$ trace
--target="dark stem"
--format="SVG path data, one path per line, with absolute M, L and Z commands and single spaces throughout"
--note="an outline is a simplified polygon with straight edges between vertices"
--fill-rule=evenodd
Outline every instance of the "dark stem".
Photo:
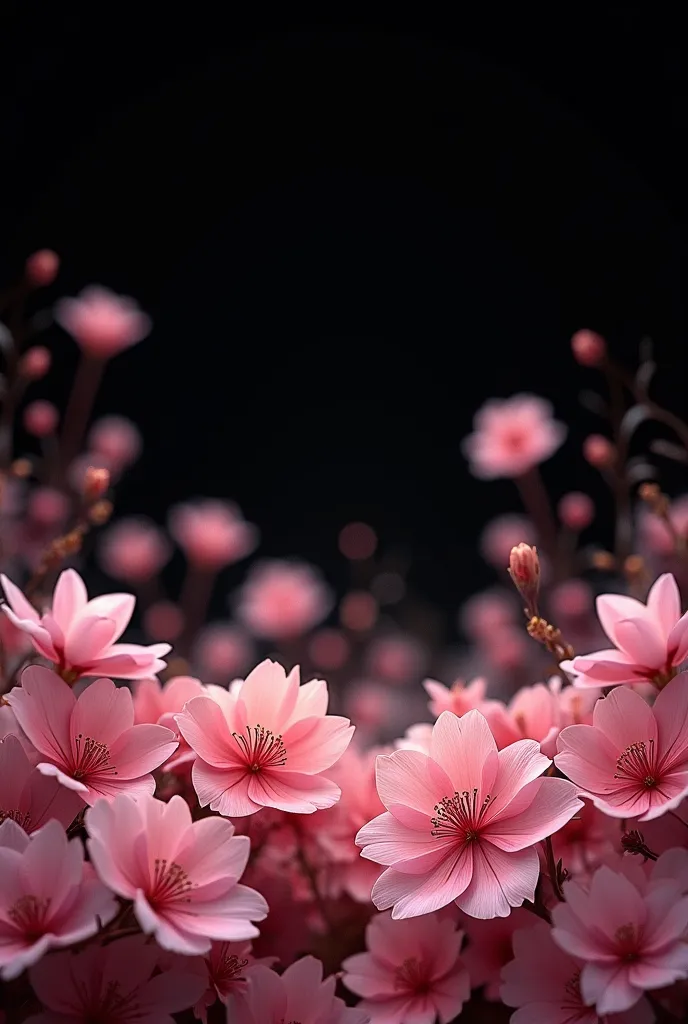
M 66 470 L 80 449 L 106 365 L 106 361 L 82 355 L 75 376 L 63 424 L 60 442 L 60 452 L 55 472 L 57 478 L 54 482 L 61 483 Z
M 330 934 L 334 934 L 335 927 L 328 908 L 319 888 L 316 875 L 305 854 L 300 843 L 297 848 L 297 859 L 303 873 L 310 885 L 315 901 Z
M 564 902 L 564 897 L 562 888 L 560 882 L 559 875 L 552 845 L 551 837 L 547 836 L 544 842 L 546 853 L 546 858 L 548 871 L 553 890 L 556 897 L 560 902 Z

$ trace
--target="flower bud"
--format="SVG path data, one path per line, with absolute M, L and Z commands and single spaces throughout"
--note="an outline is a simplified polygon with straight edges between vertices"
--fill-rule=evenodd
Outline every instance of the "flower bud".
M 53 251 L 46 248 L 35 252 L 27 260 L 25 266 L 25 273 L 27 281 L 34 287 L 44 287 L 49 285 L 56 279 L 60 264 L 59 256 Z
M 593 331 L 585 329 L 576 332 L 571 339 L 571 346 L 574 357 L 580 365 L 588 367 L 595 367 L 600 365 L 606 356 L 606 342 L 602 336 Z
M 524 600 L 525 606 L 529 613 L 536 614 L 540 579 L 540 563 L 536 548 L 524 543 L 521 543 L 512 548 L 510 555 L 509 573 L 514 584 Z
M 85 499 L 89 504 L 102 498 L 107 491 L 110 485 L 110 473 L 108 469 L 89 466 L 86 470 L 83 483 L 83 494 Z
M 18 370 L 19 374 L 26 379 L 32 381 L 36 381 L 44 377 L 48 372 L 50 368 L 52 360 L 50 351 L 44 346 L 33 346 L 26 351 L 20 360 Z
M 616 454 L 615 448 L 611 441 L 601 435 L 594 434 L 588 436 L 583 443 L 583 454 L 587 462 L 594 467 L 598 469 L 604 469 L 609 468 L 613 465 Z

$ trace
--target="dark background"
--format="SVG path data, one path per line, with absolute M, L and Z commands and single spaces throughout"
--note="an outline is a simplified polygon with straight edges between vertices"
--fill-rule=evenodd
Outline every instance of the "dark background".
M 351 518 L 370 521 L 388 545 L 403 544 L 414 552 L 414 582 L 427 596 L 452 608 L 484 579 L 475 547 L 476 532 L 491 515 L 518 507 L 510 484 L 477 484 L 468 475 L 458 446 L 482 400 L 526 390 L 547 395 L 573 430 L 565 451 L 545 471 L 555 493 L 598 485 L 578 454 L 580 439 L 601 425 L 578 405 L 578 391 L 595 380 L 569 357 L 569 335 L 583 325 L 604 332 L 618 356 L 632 365 L 641 336 L 654 338 L 661 372 L 657 394 L 682 412 L 687 375 L 683 278 L 685 246 L 685 78 L 680 65 L 680 15 L 623 5 L 518 9 L 502 5 L 445 19 L 430 12 L 357 20 L 355 10 L 281 13 L 258 4 L 239 15 L 228 5 L 113 5 L 5 3 L 1 20 L 0 270 L 10 279 L 35 247 L 53 246 L 64 259 L 58 286 L 46 293 L 46 302 L 94 281 L 135 296 L 156 322 L 151 338 L 112 364 L 97 409 L 127 413 L 143 427 L 148 452 L 120 491 L 118 511 L 145 511 L 160 519 L 171 501 L 200 494 L 232 497 L 263 530 L 263 555 L 304 555 L 337 579 L 336 533 Z M 50 331 L 58 367 L 34 393 L 64 397 L 76 353 L 69 339 Z

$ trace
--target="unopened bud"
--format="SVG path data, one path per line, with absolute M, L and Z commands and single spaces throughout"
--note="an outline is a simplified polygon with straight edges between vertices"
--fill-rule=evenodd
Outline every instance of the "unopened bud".
M 622 849 L 627 853 L 634 855 L 642 855 L 645 861 L 650 860 L 657 861 L 658 855 L 648 848 L 645 842 L 643 834 L 637 830 L 630 830 L 622 835 L 621 842 Z
M 59 257 L 53 250 L 43 249 L 32 254 L 27 260 L 25 266 L 25 275 L 29 283 L 35 287 L 44 287 L 52 283 L 57 275 L 60 264 Z
M 602 336 L 593 331 L 585 329 L 576 332 L 571 339 L 571 346 L 574 357 L 579 364 L 588 367 L 595 367 L 600 365 L 606 356 L 606 342 Z
M 48 372 L 50 368 L 52 360 L 50 351 L 44 346 L 33 346 L 24 353 L 20 360 L 18 370 L 20 375 L 26 379 L 32 381 L 36 381 L 44 377 Z
M 107 491 L 110 485 L 110 471 L 104 468 L 89 466 L 86 470 L 83 485 L 83 492 L 85 500 L 90 504 L 99 500 Z
M 523 599 L 527 610 L 531 614 L 536 614 L 540 579 L 540 564 L 536 548 L 524 543 L 521 543 L 512 548 L 510 555 L 509 573 L 513 582 Z
M 588 435 L 583 444 L 583 454 L 587 462 L 594 467 L 598 469 L 603 469 L 610 468 L 614 463 L 616 456 L 616 449 L 610 440 L 598 434 Z
M 616 560 L 613 554 L 607 551 L 597 551 L 593 553 L 591 560 L 593 567 L 600 571 L 611 572 L 615 570 L 616 566 Z

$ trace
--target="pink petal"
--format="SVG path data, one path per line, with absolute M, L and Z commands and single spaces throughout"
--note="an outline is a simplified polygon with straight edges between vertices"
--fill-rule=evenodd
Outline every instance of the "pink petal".
M 66 830 L 84 806 L 84 802 L 78 792 L 61 784 L 60 780 L 54 776 L 52 778 L 42 772 L 34 770 L 28 784 L 29 798 L 31 813 L 30 827 L 32 832 L 40 828 L 51 819 L 57 820 Z
M 558 742 L 559 753 L 555 757 L 555 763 L 558 769 L 576 784 L 588 792 L 599 794 L 610 794 L 617 789 L 618 785 L 614 777 L 619 752 L 599 729 L 585 725 L 573 725 L 562 730 Z
M 657 741 L 657 725 L 652 710 L 644 699 L 632 689 L 616 688 L 608 696 L 597 701 L 593 713 L 593 727 L 604 734 L 612 746 L 619 754 L 635 741 Z
M 573 671 L 591 677 L 587 679 L 576 677 L 575 686 L 591 686 L 597 688 L 610 684 L 616 684 L 636 682 L 643 677 L 640 669 L 632 659 L 624 652 L 610 649 L 595 652 L 583 657 L 575 657 L 572 663 Z
M 296 707 L 289 721 L 293 721 L 296 717 L 325 716 L 327 712 L 329 700 L 327 682 L 316 679 L 299 686 Z
M 130 622 L 136 603 L 136 599 L 133 595 L 125 593 L 112 593 L 90 600 L 84 610 L 84 616 L 89 618 L 94 617 L 112 619 L 115 623 L 115 636 L 119 638 Z
M 454 840 L 442 841 L 432 836 L 429 831 L 421 832 L 407 827 L 400 822 L 388 811 L 375 818 L 361 829 L 356 836 L 357 844 L 363 846 L 362 854 L 365 858 L 387 866 L 403 863 L 405 872 L 409 873 L 414 864 L 418 865 L 419 858 L 427 871 L 436 865 L 432 863 L 428 864 L 428 860 L 440 859 L 447 855 L 448 848 L 455 845 Z
M 80 734 L 97 740 L 110 747 L 124 731 L 132 728 L 134 720 L 134 711 L 131 693 L 126 687 L 118 687 L 109 679 L 101 678 L 88 685 L 81 693 L 77 700 L 71 716 L 70 730 L 72 739 Z
M 124 679 L 135 679 L 155 675 L 165 668 L 165 663 L 160 660 L 171 650 L 170 644 L 158 644 L 147 647 L 133 644 L 115 644 L 110 647 L 107 656 L 98 658 L 96 663 L 87 667 L 93 670 L 90 674 L 97 674 Z
M 182 965 L 177 969 L 170 971 L 166 971 L 151 978 L 138 990 L 138 1000 L 141 1004 L 150 1006 L 157 1015 L 168 1015 L 186 1010 L 197 1002 L 204 993 L 207 983 L 204 977 L 191 973 L 191 969 L 185 972 Z
M 453 790 L 460 792 L 478 787 L 483 792 L 490 791 L 497 768 L 497 746 L 485 717 L 478 710 L 471 710 L 460 718 L 448 711 L 442 713 L 437 720 L 433 729 L 430 750 L 430 757 L 443 768 L 453 784 Z
M 688 719 L 688 673 L 682 673 L 670 681 L 659 693 L 652 708 L 652 713 L 657 725 L 658 749 L 663 769 L 679 765 L 683 766 L 688 759 L 688 736 L 686 732 L 686 723 Z
M 111 748 L 111 761 L 117 768 L 118 778 L 124 780 L 135 779 L 151 772 L 165 762 L 177 749 L 178 743 L 173 732 L 159 725 L 142 724 L 133 726 L 120 735 Z
M 203 937 L 192 935 L 179 929 L 174 920 L 170 920 L 155 911 L 147 901 L 143 892 L 138 891 L 134 900 L 134 912 L 143 932 L 149 935 L 154 935 L 159 946 L 171 952 L 186 955 L 202 954 L 209 951 L 211 945 L 210 940 Z
M 92 806 L 100 798 L 111 800 L 123 794 L 138 799 L 153 795 L 156 787 L 156 783 L 153 775 L 148 774 L 132 780 L 120 780 L 115 776 L 99 776 L 88 778 L 87 792 L 83 794 L 85 802 Z
M 618 639 L 616 629 L 619 622 L 624 619 L 642 619 L 647 616 L 647 609 L 641 602 L 633 598 L 622 595 L 610 594 L 597 596 L 596 607 L 598 617 L 605 633 L 611 642 L 618 647 L 622 646 Z
M 34 646 L 47 660 L 57 663 L 60 659 L 49 633 L 43 624 L 38 624 L 31 621 L 18 618 L 7 605 L 3 604 L 0 609 L 17 628 L 30 636 Z
M 55 779 L 59 784 L 76 793 L 80 794 L 83 799 L 86 800 L 90 788 L 82 782 L 75 779 L 69 774 L 51 763 L 39 762 L 36 767 L 39 772 L 45 776 Z
M 669 634 L 667 641 L 667 649 L 672 665 L 676 666 L 680 665 L 688 659 L 688 613 L 685 613 L 678 621 Z
M 436 805 L 445 796 L 449 796 L 454 792 L 454 788 L 446 773 L 427 756 L 419 751 L 399 750 L 390 755 L 379 755 L 376 760 L 376 784 L 379 797 L 385 807 L 406 824 L 427 830 Z
M 287 728 L 283 734 L 283 740 L 287 753 L 287 763 L 289 770 L 305 774 L 316 774 L 330 768 L 342 755 L 349 745 L 354 732 L 354 727 L 350 726 L 349 719 L 336 716 L 329 716 L 310 719 L 301 719 L 297 726 L 310 722 L 312 726 L 300 740 L 291 738 L 294 727 Z
M 100 878 L 117 894 L 127 899 L 133 899 L 141 880 L 141 864 L 138 854 L 137 838 L 143 835 L 144 824 L 140 807 L 133 799 L 123 796 L 118 799 L 116 809 L 104 799 L 99 801 L 87 811 L 85 822 L 89 837 L 87 844 L 90 858 Z
M 39 614 L 20 589 L 4 574 L 0 574 L 0 581 L 5 592 L 6 598 L 14 615 L 19 622 L 23 620 L 37 624 L 41 621 Z
M 185 870 L 196 879 L 200 887 L 206 886 L 220 878 L 225 882 L 225 891 L 241 877 L 246 867 L 250 853 L 250 840 L 248 836 L 233 836 L 234 826 L 225 819 L 213 817 L 200 820 L 194 824 L 192 832 L 193 840 L 188 849 L 180 852 L 178 856 L 182 859 Z M 205 896 L 199 893 L 199 899 L 204 900 Z
M 456 900 L 457 905 L 470 916 L 483 919 L 509 916 L 512 907 L 521 906 L 525 900 L 533 901 L 540 870 L 539 858 L 536 850 L 532 847 L 513 853 L 506 853 L 487 843 L 473 843 L 473 874 L 469 886 Z
M 201 808 L 210 805 L 210 809 L 225 816 L 240 817 L 255 813 L 261 806 L 250 799 L 248 793 L 249 775 L 244 768 L 217 768 L 208 764 L 198 757 L 192 767 L 192 780 Z
M 45 756 L 64 766 L 70 762 L 70 721 L 76 699 L 70 687 L 56 674 L 41 666 L 30 666 L 21 675 L 21 687 L 14 687 L 5 699 L 12 708 L 21 727 L 34 747 Z
M 250 775 L 248 790 L 249 798 L 256 803 L 295 813 L 312 813 L 317 810 L 332 807 L 342 795 L 338 785 L 321 775 L 313 776 L 286 771 L 262 771 Z
M 616 631 L 620 647 L 637 665 L 660 669 L 665 665 L 668 656 L 666 639 L 660 634 L 659 627 L 653 620 L 628 619 L 617 622 Z
M 73 621 L 86 605 L 88 599 L 85 584 L 77 572 L 72 569 L 67 569 L 60 574 L 55 587 L 52 604 L 52 614 L 66 636 Z
M 393 906 L 392 916 L 394 920 L 419 916 L 439 909 L 449 904 L 461 894 L 469 883 L 473 868 L 472 847 L 468 846 L 446 858 L 432 871 L 422 877 L 402 873 L 393 868 L 387 868 L 374 884 L 371 895 L 376 908 L 383 910 Z
M 82 617 L 74 623 L 66 634 L 65 645 L 65 658 L 68 664 L 77 667 L 89 667 L 103 653 L 107 651 L 116 635 L 116 625 L 113 619 L 97 619 L 93 617 Z
M 174 717 L 182 736 L 200 758 L 208 764 L 218 768 L 239 768 L 243 763 L 238 746 L 231 738 L 229 725 L 220 706 L 209 697 L 202 696 L 193 698 L 187 702 L 182 713 Z
M 583 968 L 580 979 L 581 994 L 586 1003 L 594 1004 L 599 1014 L 617 1013 L 629 1009 L 637 1002 L 642 993 L 630 983 L 628 964 L 608 964 L 587 963 Z
M 577 796 L 577 790 L 568 780 L 553 778 L 541 778 L 529 783 L 521 792 L 512 805 L 507 807 L 502 814 L 492 819 L 483 831 L 484 838 L 504 852 L 513 852 L 521 850 L 552 835 L 567 823 L 584 804 Z M 530 803 L 522 810 L 514 807 L 522 799 L 530 799 Z M 513 816 L 508 815 L 513 808 Z
M 674 576 L 668 572 L 660 575 L 650 589 L 647 598 L 647 608 L 657 621 L 661 632 L 664 636 L 668 635 L 677 622 L 681 615 L 681 603 L 679 589 Z
M 287 677 L 282 666 L 276 662 L 266 659 L 250 672 L 242 685 L 239 696 L 245 707 L 248 725 L 261 725 L 277 733 L 282 732 L 296 706 L 299 693 L 299 676 L 292 672 Z
M 508 813 L 508 805 L 523 787 L 538 777 L 551 765 L 551 761 L 541 753 L 539 744 L 536 740 L 526 739 L 515 742 L 498 753 L 497 772 L 491 790 L 490 806 L 486 815 L 487 822 L 500 813 Z

